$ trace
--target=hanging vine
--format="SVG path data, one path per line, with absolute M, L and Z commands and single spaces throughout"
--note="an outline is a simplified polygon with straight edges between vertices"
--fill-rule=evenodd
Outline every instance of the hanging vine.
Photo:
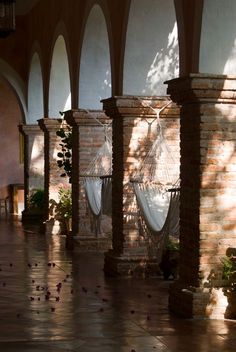
M 61 148 L 61 149 L 57 154 L 58 159 L 57 162 L 58 167 L 64 171 L 60 176 L 63 177 L 68 177 L 69 179 L 69 183 L 71 183 L 72 169 L 72 129 L 62 118 L 62 127 L 56 132 L 57 136 L 61 138 L 61 142 L 59 144 Z

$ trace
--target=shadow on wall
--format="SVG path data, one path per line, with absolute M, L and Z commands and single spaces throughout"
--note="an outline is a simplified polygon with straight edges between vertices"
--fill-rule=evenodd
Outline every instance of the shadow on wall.
M 160 84 L 163 84 L 164 81 L 170 78 L 170 76 L 174 77 L 178 77 L 179 67 L 179 63 L 178 42 L 177 27 L 177 23 L 175 23 L 172 32 L 170 32 L 168 36 L 168 40 L 166 48 L 163 47 L 160 51 L 157 52 L 152 62 L 149 70 L 147 74 L 145 88 L 142 92 L 144 95 L 148 92 L 152 92 L 152 94 L 156 94 L 156 93 L 160 88 Z M 164 89 L 163 94 L 165 93 L 165 87 Z

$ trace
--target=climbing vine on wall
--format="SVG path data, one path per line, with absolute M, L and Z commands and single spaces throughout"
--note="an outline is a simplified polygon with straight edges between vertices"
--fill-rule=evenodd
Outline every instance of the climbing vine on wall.
M 59 144 L 61 148 L 61 150 L 57 153 L 58 161 L 57 159 L 57 164 L 60 169 L 63 169 L 63 173 L 59 176 L 64 177 L 68 177 L 69 179 L 70 184 L 71 182 L 72 170 L 72 129 L 62 118 L 62 127 L 56 132 L 57 136 L 61 138 L 61 140 Z

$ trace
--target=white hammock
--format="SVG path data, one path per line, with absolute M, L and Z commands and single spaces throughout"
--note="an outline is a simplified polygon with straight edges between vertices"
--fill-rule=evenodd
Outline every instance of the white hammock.
M 156 257 L 160 262 L 162 254 L 162 251 L 169 237 L 179 237 L 179 189 L 175 188 L 170 192 L 161 190 L 158 186 L 133 182 L 134 191 L 135 193 L 139 211 L 139 228 L 140 234 L 145 240 L 149 255 Z
M 155 256 L 160 263 L 162 255 L 163 249 L 170 235 L 175 237 L 179 235 L 179 172 L 178 167 L 173 169 L 174 161 L 170 151 L 164 139 L 161 128 L 160 123 L 158 125 L 158 137 L 145 158 L 141 168 L 136 174 L 132 180 L 133 187 L 136 197 L 139 215 L 139 230 L 140 234 L 145 240 L 147 247 L 149 256 Z M 157 112 L 158 119 L 160 113 L 166 106 Z M 172 164 L 172 168 L 167 166 Z
M 84 179 L 84 187 L 87 200 L 89 208 L 91 215 L 91 230 L 95 233 L 97 237 L 101 232 L 101 215 L 110 215 L 111 207 L 111 178 L 106 178 L 102 176 L 111 175 L 112 159 L 112 150 L 111 141 L 109 137 L 108 138 L 106 130 L 105 132 L 105 141 L 103 145 L 99 149 L 95 157 L 91 162 L 86 172 L 81 175 Z

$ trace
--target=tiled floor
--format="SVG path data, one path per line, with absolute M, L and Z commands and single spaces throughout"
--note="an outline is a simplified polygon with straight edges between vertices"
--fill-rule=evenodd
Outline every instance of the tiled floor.
M 23 230 L 20 222 L 7 222 L 1 219 L 0 224 L 0 352 L 52 352 L 69 351 L 90 352 L 147 352 L 152 351 L 185 352 L 208 352 L 215 351 L 228 352 L 236 350 L 236 321 L 228 321 L 182 320 L 170 315 L 167 308 L 169 283 L 160 279 L 109 279 L 104 277 L 102 269 L 103 261 L 103 255 L 98 253 L 70 253 L 64 249 L 64 238 L 56 236 L 44 236 L 31 229 Z

